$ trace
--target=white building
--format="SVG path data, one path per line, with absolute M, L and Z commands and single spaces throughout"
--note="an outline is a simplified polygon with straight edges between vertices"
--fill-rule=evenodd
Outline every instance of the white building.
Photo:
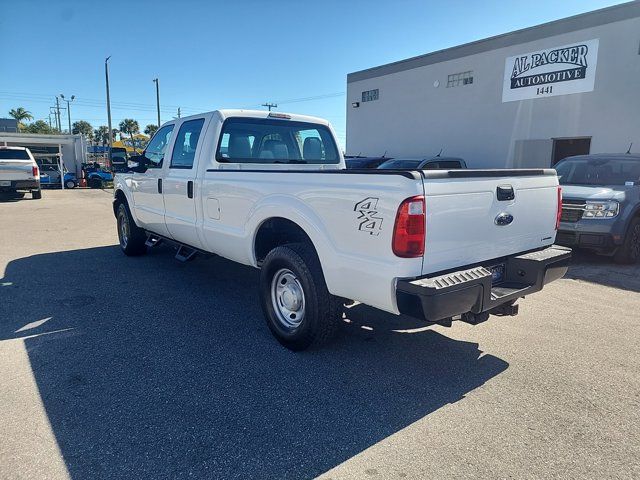
M 568 155 L 587 153 L 625 152 L 633 141 L 635 151 L 640 151 L 640 1 L 634 1 L 393 63 L 349 74 L 347 94 L 347 153 L 353 155 L 407 157 L 436 155 L 442 148 L 443 155 L 463 157 L 472 168 L 549 166 Z
M 38 163 L 57 163 L 59 153 L 61 153 L 63 162 L 68 171 L 75 173 L 80 179 L 81 163 L 86 162 L 86 141 L 83 135 L 65 135 L 35 134 L 4 132 L 0 132 L 0 145 L 5 146 L 19 146 L 29 148 Z

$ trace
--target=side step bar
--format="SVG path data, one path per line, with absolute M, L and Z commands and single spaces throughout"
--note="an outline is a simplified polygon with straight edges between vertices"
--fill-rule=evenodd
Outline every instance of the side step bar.
M 190 260 L 197 254 L 197 250 L 190 247 L 184 245 L 180 245 L 177 250 L 175 257 L 178 260 L 182 262 L 186 262 Z
M 148 234 L 145 244 L 148 248 L 152 248 L 162 243 L 162 238 L 154 234 Z

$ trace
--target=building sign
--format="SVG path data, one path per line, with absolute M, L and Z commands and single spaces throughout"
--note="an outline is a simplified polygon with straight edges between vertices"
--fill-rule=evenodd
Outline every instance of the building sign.
M 502 101 L 504 102 L 593 91 L 595 77 L 598 49 L 598 39 L 586 41 L 506 58 Z

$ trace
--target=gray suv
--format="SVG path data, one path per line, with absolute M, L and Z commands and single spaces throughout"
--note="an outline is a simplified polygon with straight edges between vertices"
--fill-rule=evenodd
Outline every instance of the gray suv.
M 605 154 L 574 156 L 564 159 L 555 166 L 562 187 L 563 201 L 563 209 L 556 243 L 563 245 L 588 249 L 600 254 L 611 255 L 617 263 L 637 263 L 640 259 L 640 154 Z

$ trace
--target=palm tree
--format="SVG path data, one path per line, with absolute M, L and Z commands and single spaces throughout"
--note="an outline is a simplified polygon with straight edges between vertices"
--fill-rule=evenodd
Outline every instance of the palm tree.
M 150 137 L 151 137 L 154 135 L 158 128 L 158 126 L 154 124 L 148 124 L 145 128 L 144 133 Z
M 33 118 L 32 114 L 26 110 L 22 107 L 18 107 L 18 108 L 9 110 L 9 115 L 18 121 L 18 130 L 20 130 L 22 125 L 22 120 L 32 120 Z
M 94 137 L 96 142 L 102 144 L 103 146 L 109 144 L 109 130 L 107 126 L 101 126 L 94 130 Z M 119 130 L 116 129 L 112 129 L 112 135 L 114 139 Z
M 131 139 L 131 145 L 135 151 L 134 142 L 134 135 L 139 133 L 139 125 L 137 121 L 133 119 L 125 119 L 119 123 L 119 128 L 122 133 L 129 134 Z

